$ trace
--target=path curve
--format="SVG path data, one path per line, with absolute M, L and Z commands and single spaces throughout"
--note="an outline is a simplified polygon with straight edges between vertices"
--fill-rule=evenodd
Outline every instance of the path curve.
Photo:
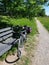
M 40 22 L 41 21 L 37 20 L 37 18 L 35 18 L 37 25 L 39 33 L 39 44 L 37 45 L 37 49 L 35 53 L 34 59 L 32 65 L 49 65 L 49 34 L 47 30 L 45 28 Z

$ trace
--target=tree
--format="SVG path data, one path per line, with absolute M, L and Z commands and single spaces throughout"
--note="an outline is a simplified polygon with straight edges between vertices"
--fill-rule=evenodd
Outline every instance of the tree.
M 32 16 L 30 17 L 35 16 L 45 15 L 44 8 L 43 10 L 42 5 L 43 5 L 49 0 L 3 0 L 4 5 L 5 3 L 6 10 L 9 14 L 10 12 L 10 15 L 13 15 L 27 17 L 25 16 L 29 17 Z

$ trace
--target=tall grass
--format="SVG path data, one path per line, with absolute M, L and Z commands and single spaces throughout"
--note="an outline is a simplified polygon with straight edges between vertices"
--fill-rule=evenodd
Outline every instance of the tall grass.
M 36 23 L 33 17 L 32 20 L 25 18 L 12 18 L 8 16 L 2 16 L 2 18 L 1 22 L 4 22 L 11 25 L 15 26 L 18 25 L 22 26 L 26 25 L 31 27 L 32 29 L 31 35 L 33 35 L 37 33 L 38 32 L 37 29 Z M 4 23 L 2 23 L 2 24 L 3 24 Z M 6 25 L 5 24 L 5 26 L 6 26 Z
M 49 32 L 49 17 L 38 17 L 38 18 L 40 21 L 45 27 Z

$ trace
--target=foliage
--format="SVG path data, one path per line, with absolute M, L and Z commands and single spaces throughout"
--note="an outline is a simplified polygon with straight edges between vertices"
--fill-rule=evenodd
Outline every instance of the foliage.
M 12 18 L 8 16 L 2 16 L 1 22 L 1 26 L 4 22 L 5 24 L 4 25 L 0 27 L 0 28 L 3 27 L 12 26 L 10 25 L 15 26 L 18 25 L 22 26 L 26 25 L 31 27 L 32 28 L 32 32 L 31 35 L 33 35 L 37 32 L 37 28 L 36 23 L 33 17 L 32 20 L 31 20 L 27 18 Z M 7 25 L 8 23 L 9 25 Z
M 49 17 L 38 17 L 38 18 L 48 31 L 49 31 Z
M 13 16 L 18 16 L 18 17 L 21 16 L 21 17 L 28 17 L 31 18 L 32 16 L 44 16 L 45 15 L 45 13 L 41 5 L 45 4 L 48 0 L 27 0 L 25 1 L 25 0 L 3 0 L 4 5 L 6 7 L 6 13 L 11 16 L 13 15 Z M 43 13 L 43 14 L 42 13 Z M 42 15 L 41 15 L 42 14 Z

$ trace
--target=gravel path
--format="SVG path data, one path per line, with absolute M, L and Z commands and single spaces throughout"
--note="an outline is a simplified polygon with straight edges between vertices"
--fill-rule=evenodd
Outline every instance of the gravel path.
M 40 22 L 41 21 L 37 20 L 37 18 L 35 18 L 37 25 L 39 33 L 39 44 L 37 45 L 37 49 L 35 53 L 35 55 L 33 59 L 34 59 L 32 65 L 49 65 L 49 33 L 48 32 L 43 26 Z

